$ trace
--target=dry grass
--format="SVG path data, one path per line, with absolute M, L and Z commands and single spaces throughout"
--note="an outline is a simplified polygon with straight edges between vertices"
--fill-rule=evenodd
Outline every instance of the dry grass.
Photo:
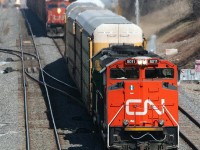
M 171 61 L 178 65 L 180 69 L 183 68 L 194 68 L 194 63 L 195 59 L 200 59 L 200 19 L 197 19 L 192 13 L 192 8 L 190 4 L 191 1 L 187 0 L 178 0 L 173 4 L 168 6 L 161 10 L 156 11 L 141 18 L 141 26 L 147 38 L 153 34 L 156 34 L 158 38 L 156 42 L 157 49 L 157 53 L 163 57 L 170 60 Z M 168 48 L 177 48 L 179 52 L 176 55 L 168 56 L 165 55 L 165 49 L 167 49 Z
M 198 20 L 191 20 L 180 24 L 172 29 L 161 37 L 159 39 L 158 46 L 160 54 L 161 54 L 166 58 L 178 65 L 180 69 L 183 68 L 194 68 L 194 62 L 196 59 L 200 59 L 200 44 L 199 46 L 200 40 L 200 19 L 196 19 Z M 179 52 L 178 54 L 171 56 L 167 56 L 163 55 L 164 51 L 167 48 L 177 48 Z
M 158 32 L 162 29 L 166 27 L 180 19 L 185 17 L 186 16 L 191 13 L 192 9 L 190 4 L 188 0 L 175 0 L 177 1 L 173 4 L 166 7 L 161 10 L 156 11 L 152 13 L 146 15 L 142 17 L 141 18 L 140 23 L 141 21 L 141 26 L 144 32 L 146 37 L 148 38 L 153 34 L 157 33 Z

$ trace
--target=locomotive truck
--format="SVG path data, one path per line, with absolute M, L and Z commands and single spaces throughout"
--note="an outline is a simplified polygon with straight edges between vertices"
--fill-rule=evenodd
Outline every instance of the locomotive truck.
M 75 82 L 81 94 L 81 98 L 93 118 L 94 123 L 99 129 L 106 146 L 109 149 L 113 148 L 125 150 L 134 149 L 151 149 L 155 150 L 168 149 L 178 149 L 179 141 L 178 109 L 177 68 L 173 63 L 145 50 L 145 41 L 143 35 L 142 29 L 138 26 L 130 22 L 123 17 L 117 15 L 110 11 L 99 8 L 91 3 L 75 2 L 68 6 L 66 16 L 67 20 L 66 29 L 66 60 L 70 75 Z

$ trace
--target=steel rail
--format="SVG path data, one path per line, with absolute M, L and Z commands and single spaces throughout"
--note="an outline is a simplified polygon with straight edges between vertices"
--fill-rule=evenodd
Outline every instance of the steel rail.
M 52 39 L 58 50 L 61 56 L 64 58 L 64 55 L 61 50 L 58 44 L 55 39 L 56 38 L 52 38 Z
M 10 49 L 8 49 L 0 48 L 0 51 L 11 53 L 20 53 L 21 55 L 21 51 Z M 22 53 L 25 55 L 27 55 L 32 56 L 36 58 L 36 55 L 34 54 L 29 53 L 25 52 Z
M 1 52 L 6 53 L 17 56 L 19 59 L 20 57 L 20 59 L 22 66 L 22 72 L 23 84 L 24 102 L 24 112 L 25 120 L 26 136 L 26 149 L 29 150 L 30 150 L 30 142 L 29 133 L 28 118 L 27 103 L 27 94 L 26 85 L 25 74 L 24 59 L 23 60 L 24 54 L 22 46 L 22 37 L 20 34 L 20 42 L 21 40 L 20 44 L 21 56 L 19 54 L 15 54 L 20 52 L 19 51 L 4 49 L 0 49 Z
M 55 91 L 56 91 L 62 94 L 71 98 L 72 99 L 68 99 L 69 101 L 77 103 L 79 105 L 87 111 L 87 109 L 84 103 L 75 97 L 62 90 L 55 87 L 51 86 L 47 84 L 46 83 L 47 87 L 48 87 Z M 32 80 L 44 86 L 44 83 L 38 80 L 33 77 L 26 71 L 25 70 L 26 75 Z
M 27 88 L 26 86 L 27 84 L 25 76 L 25 70 L 24 57 L 23 42 L 23 38 L 21 33 L 19 37 L 20 39 L 20 47 L 21 57 L 22 71 L 23 87 L 23 93 L 24 105 L 24 109 L 25 125 L 26 141 L 26 149 L 29 150 L 30 150 L 30 144 L 29 129 L 28 114 L 27 98 Z M 22 28 L 20 23 L 19 30 L 22 34 Z
M 198 127 L 200 128 L 200 125 L 198 121 L 197 121 L 188 113 L 180 106 L 178 106 L 179 111 L 185 115 L 190 121 Z M 198 149 L 192 141 L 188 139 L 186 135 L 182 132 L 180 130 L 179 134 L 180 132 L 180 137 L 194 150 L 198 150 Z
M 67 86 L 68 87 L 69 87 L 74 90 L 78 90 L 78 88 L 69 84 L 66 83 L 56 78 L 48 73 L 44 70 L 43 71 L 47 76 L 56 81 L 63 85 Z
M 54 118 L 53 113 L 51 106 L 50 98 L 46 82 L 45 81 L 45 80 L 42 67 L 40 59 L 39 53 L 36 46 L 33 35 L 32 29 L 29 22 L 26 17 L 26 16 L 22 10 L 22 12 L 23 14 L 29 30 L 30 32 L 33 43 L 34 48 L 36 53 L 39 65 L 41 71 L 41 75 L 42 79 L 45 89 L 48 103 L 50 113 L 52 122 L 53 124 L 54 132 L 56 140 L 57 145 L 57 149 L 60 150 L 61 150 L 61 146 L 58 135 L 57 129 Z
M 179 133 L 179 134 L 182 139 L 193 149 L 191 150 L 199 150 L 193 143 L 193 142 L 188 139 L 180 130 Z
M 25 121 L 26 137 L 26 149 L 29 150 L 30 150 L 30 144 L 29 129 L 28 117 L 28 113 L 27 98 L 27 89 L 26 84 L 27 86 L 25 75 L 25 71 L 24 58 L 23 43 L 22 45 L 23 38 L 21 34 L 20 37 L 20 47 L 21 53 L 22 69 L 22 73 L 23 83 L 24 99 L 24 107 L 25 117 Z
M 180 106 L 178 106 L 179 111 L 180 111 L 193 122 L 196 126 L 200 128 L 200 123 L 196 120 L 194 119 L 196 118 L 194 118 L 188 113 Z

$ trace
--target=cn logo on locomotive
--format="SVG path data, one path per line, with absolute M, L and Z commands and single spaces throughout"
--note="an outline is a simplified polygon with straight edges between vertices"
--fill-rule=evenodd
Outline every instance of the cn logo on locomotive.
M 132 110 L 129 109 L 132 107 L 137 107 L 138 103 L 140 103 L 143 101 L 140 99 L 128 99 L 126 102 L 126 113 L 129 115 L 146 115 L 148 111 L 148 104 L 150 105 L 153 110 L 155 110 L 155 112 L 159 115 L 160 115 L 164 114 L 164 110 L 163 106 L 165 102 L 164 98 L 163 100 L 162 98 L 161 101 L 162 109 L 160 110 L 156 107 L 154 103 L 149 99 L 145 100 L 144 103 L 144 111 L 142 112 L 136 112 Z

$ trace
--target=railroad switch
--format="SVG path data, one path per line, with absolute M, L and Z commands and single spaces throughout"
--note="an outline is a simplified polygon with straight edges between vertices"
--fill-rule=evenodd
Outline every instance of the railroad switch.
M 37 73 L 39 69 L 36 67 L 29 67 L 26 69 L 28 73 Z

